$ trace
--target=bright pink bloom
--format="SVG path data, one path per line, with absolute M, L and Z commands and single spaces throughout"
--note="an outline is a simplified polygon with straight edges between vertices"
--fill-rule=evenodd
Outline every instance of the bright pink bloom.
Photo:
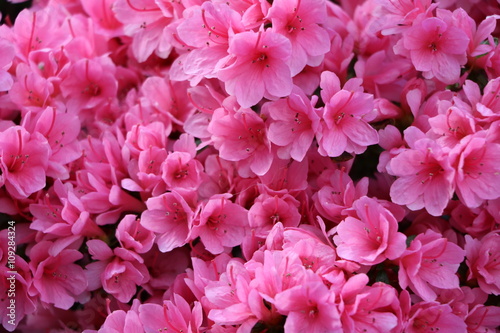
M 455 179 L 458 197 L 461 199 L 462 203 L 469 207 L 474 208 L 482 204 L 484 200 L 495 199 L 500 197 L 500 166 L 498 162 L 500 159 L 500 144 L 491 142 L 487 139 L 478 135 L 474 135 L 465 139 L 450 152 L 450 158 L 456 170 L 456 175 Z
M 30 225 L 31 229 L 54 235 L 61 237 L 65 237 L 75 235 L 90 237 L 102 236 L 103 232 L 96 224 L 96 222 L 90 217 L 90 213 L 86 210 L 83 204 L 76 194 L 71 183 L 67 182 L 63 184 L 60 179 L 57 178 L 50 190 L 36 203 L 30 204 L 29 209 L 34 218 Z
M 500 235 L 498 231 L 494 231 L 479 239 L 474 239 L 468 235 L 465 236 L 466 263 L 469 268 L 468 280 L 476 279 L 480 287 L 484 292 L 489 294 L 500 295 L 500 241 Z
M 344 170 L 325 170 L 318 181 L 319 189 L 313 196 L 314 204 L 321 216 L 330 220 L 336 224 L 348 216 L 348 211 L 352 206 L 354 201 L 366 195 L 368 191 L 368 183 L 367 178 L 360 180 L 356 185 Z
M 412 27 L 407 30 L 403 35 L 403 46 L 410 51 L 410 56 L 416 70 L 422 71 L 426 78 L 436 78 L 446 84 L 453 84 L 459 80 L 461 66 L 467 62 L 466 50 L 469 43 L 469 39 L 465 33 L 459 28 L 453 25 L 453 22 L 447 18 L 435 17 L 430 17 L 416 20 Z
M 235 96 L 239 104 L 243 107 L 250 107 L 256 104 L 264 97 L 272 100 L 289 95 L 292 90 L 292 82 L 290 69 L 287 62 L 291 54 L 291 45 L 289 40 L 280 34 L 267 30 L 258 32 L 248 31 L 236 34 L 230 40 L 228 51 L 230 55 L 224 67 L 218 71 L 218 78 L 225 83 L 226 90 L 230 95 Z
M 400 308 L 397 292 L 394 288 L 384 283 L 378 282 L 370 286 L 366 286 L 369 280 L 367 275 L 363 274 L 357 274 L 346 281 L 341 292 L 341 301 L 339 308 L 341 313 L 342 325 L 345 332 L 362 332 L 366 331 L 379 332 L 390 332 L 395 333 L 401 331 L 399 314 Z
M 83 296 L 87 288 L 87 280 L 82 267 L 74 263 L 76 261 L 82 258 L 83 254 L 74 249 L 66 248 L 61 248 L 62 242 L 55 243 L 48 241 L 43 241 L 34 245 L 30 252 L 30 261 L 29 265 L 33 274 L 33 281 L 29 291 L 30 296 L 34 296 L 39 295 L 41 301 L 51 304 L 58 308 L 64 309 L 68 309 Z
M 315 134 L 319 128 L 319 117 L 314 108 L 313 109 L 314 102 L 309 100 L 302 90 L 295 85 L 289 97 L 272 102 L 266 103 L 263 107 L 263 113 L 268 113 L 272 119 L 269 126 L 268 137 L 271 142 L 283 148 L 278 149 L 277 153 L 279 157 L 284 159 L 290 157 L 299 162 L 303 160 L 312 143 Z
M 250 170 L 257 175 L 264 175 L 270 168 L 273 158 L 270 143 L 267 138 L 265 125 L 263 119 L 256 113 L 249 109 L 241 109 L 237 111 L 220 108 L 214 111 L 213 117 L 207 129 L 212 133 L 212 139 L 214 143 L 214 147 L 219 150 L 219 156 L 224 159 L 231 161 L 239 161 L 247 167 L 237 170 L 241 173 L 244 169 L 248 174 Z
M 124 25 L 124 34 L 133 38 L 131 49 L 138 62 L 145 62 L 153 52 L 161 58 L 167 58 L 170 53 L 172 47 L 167 38 L 167 32 L 166 27 L 171 21 L 173 14 L 173 9 L 171 4 L 167 2 L 160 2 L 152 0 L 119 0 L 112 3 L 112 9 L 117 20 Z
M 435 138 L 437 143 L 444 147 L 451 149 L 458 145 L 463 138 L 476 132 L 477 128 L 476 122 L 475 122 L 473 117 L 468 113 L 454 106 L 452 106 L 447 110 L 445 114 L 440 114 L 429 119 L 429 123 L 431 126 L 431 133 L 427 134 L 432 138 Z
M 301 216 L 298 210 L 299 202 L 291 196 L 287 194 L 280 197 L 276 195 L 274 196 L 263 194 L 256 198 L 248 213 L 249 215 L 249 223 L 251 228 L 263 228 L 268 232 L 276 223 L 281 222 L 284 227 L 297 227 L 300 222 Z
M 148 252 L 152 248 L 154 241 L 155 237 L 153 232 L 148 230 L 143 227 L 140 220 L 134 215 L 130 214 L 125 216 L 118 224 L 116 231 L 116 237 L 122 247 L 129 249 L 138 253 L 143 253 Z
M 344 259 L 351 260 L 366 265 L 375 265 L 387 259 L 393 260 L 399 258 L 406 248 L 406 236 L 398 231 L 398 222 L 391 212 L 375 200 L 367 197 L 363 197 L 355 201 L 353 205 L 358 218 L 348 217 L 337 226 L 337 236 L 334 237 L 334 241 L 337 246 L 337 254 Z
M 275 0 L 272 5 L 266 17 L 272 21 L 272 30 L 285 36 L 290 40 L 292 48 L 291 56 L 289 62 L 292 77 L 303 70 L 306 65 L 315 67 L 319 65 L 323 59 L 323 55 L 330 50 L 330 38 L 325 28 L 318 26 L 326 21 L 326 8 L 324 0 L 299 0 L 295 1 L 283 0 Z
M 322 96 L 325 102 L 325 106 L 322 116 L 322 128 L 316 135 L 319 145 L 319 153 L 325 156 L 335 157 L 339 156 L 345 151 L 351 153 L 359 154 L 365 151 L 368 146 L 378 143 L 378 135 L 376 130 L 368 124 L 366 119 L 373 109 L 373 95 L 367 94 L 360 91 L 355 91 L 345 90 L 354 85 L 354 82 L 348 83 L 341 91 L 338 76 L 330 72 L 324 72 L 322 75 L 321 88 L 323 89 Z
M 193 239 L 199 236 L 208 251 L 215 255 L 223 252 L 225 247 L 234 247 L 240 245 L 243 239 L 248 223 L 248 212 L 243 207 L 228 200 L 231 196 L 222 194 L 213 196 L 205 205 L 201 207 L 201 212 L 199 216 L 195 221 L 190 236 Z
M 56 179 L 65 179 L 69 178 L 69 171 L 68 164 L 76 160 L 83 154 L 77 139 L 81 127 L 81 123 L 75 113 L 59 112 L 52 107 L 48 107 L 36 114 L 32 113 L 23 118 L 25 121 L 23 125 L 31 132 L 35 131 L 41 133 L 47 140 L 51 148 L 51 154 L 48 165 L 47 176 Z
M 162 171 L 162 178 L 166 184 L 168 189 L 182 188 L 189 189 L 197 189 L 202 182 L 203 168 L 202 164 L 190 154 L 186 152 L 175 151 L 169 154 L 168 155 L 163 164 Z
M 41 134 L 36 132 L 31 134 L 23 127 L 19 126 L 13 126 L 0 133 L 0 169 L 2 173 L 0 176 L 0 184 L 4 184 L 10 195 L 18 199 L 26 198 L 35 192 L 40 190 L 46 186 L 46 173 L 51 150 L 47 141 Z
M 85 274 L 88 280 L 88 290 L 92 291 L 101 287 L 108 293 L 112 295 L 119 301 L 127 304 L 136 293 L 137 287 L 148 282 L 150 275 L 140 256 L 134 252 L 118 247 L 113 250 L 105 243 L 101 240 L 96 239 L 87 241 L 87 245 L 93 260 L 99 260 L 86 266 Z
M 284 327 L 286 331 L 295 332 L 312 332 L 316 333 L 325 332 L 343 332 L 340 320 L 339 312 L 335 303 L 335 295 L 320 281 L 312 281 L 286 290 L 276 295 L 275 300 L 275 305 L 279 312 L 287 316 Z
M 188 241 L 188 234 L 191 228 L 194 215 L 193 210 L 183 196 L 178 191 L 173 191 L 148 199 L 146 203 L 148 209 L 142 213 L 141 220 L 141 224 L 147 229 L 152 231 L 157 234 L 156 241 L 161 252 L 168 252 L 175 248 L 185 245 Z
M 413 333 L 418 333 L 437 332 L 444 333 L 467 332 L 465 321 L 453 313 L 453 309 L 447 304 L 441 304 L 437 302 L 420 302 L 412 305 L 408 314 L 408 318 L 405 324 L 404 332 Z
M 437 233 L 431 230 L 427 230 L 424 234 L 417 235 L 399 259 L 399 269 L 398 276 L 400 285 L 403 289 L 409 286 L 413 292 L 426 301 L 431 301 L 436 299 L 436 291 L 432 288 L 449 289 L 459 288 L 459 280 L 456 273 L 460 264 L 464 260 L 465 251 L 457 245 L 452 243 Z
M 66 104 L 69 110 L 76 112 L 83 108 L 94 108 L 100 105 L 111 102 L 116 96 L 118 86 L 117 81 L 114 75 L 116 69 L 110 58 L 104 57 L 92 59 L 83 59 L 72 64 L 65 79 L 61 83 L 61 88 L 62 94 L 67 100 Z
M 448 156 L 444 150 L 432 140 L 423 137 L 423 134 L 414 128 L 411 127 L 405 131 L 405 137 L 411 148 L 402 152 L 392 159 L 390 163 L 390 170 L 391 174 L 399 177 L 391 186 L 390 194 L 393 202 L 401 205 L 405 205 L 412 210 L 416 210 L 424 208 L 432 215 L 437 216 L 441 215 L 446 207 L 454 192 L 455 186 L 454 181 L 455 175 L 455 171 L 450 165 Z

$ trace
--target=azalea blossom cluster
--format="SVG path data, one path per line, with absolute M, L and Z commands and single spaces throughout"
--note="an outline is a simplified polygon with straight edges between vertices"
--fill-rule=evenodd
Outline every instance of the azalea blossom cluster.
M 499 332 L 500 316 L 500 48 L 498 44 L 500 7 L 495 0 L 273 0 L 36 0 L 13 21 L 0 26 L 0 212 L 2 221 L 16 221 L 16 322 L 8 318 L 8 276 L 8 229 L 0 230 L 0 307 L 3 329 L 24 332 L 284 332 Z

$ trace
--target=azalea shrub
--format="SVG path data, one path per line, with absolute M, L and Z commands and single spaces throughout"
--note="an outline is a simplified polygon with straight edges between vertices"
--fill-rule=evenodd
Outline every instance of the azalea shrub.
M 0 32 L 0 249 L 0 307 L 3 329 L 12 332 L 214 332 L 395 332 L 500 332 L 500 88 L 499 3 L 494 0 L 168 0 L 33 0 L 16 16 L 4 14 Z

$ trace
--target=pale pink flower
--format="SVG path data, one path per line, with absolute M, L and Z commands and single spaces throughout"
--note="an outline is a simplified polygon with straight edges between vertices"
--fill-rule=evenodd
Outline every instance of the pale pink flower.
M 277 33 L 266 30 L 257 32 L 248 31 L 236 34 L 230 39 L 228 51 L 230 55 L 227 60 L 226 65 L 218 71 L 218 78 L 225 83 L 226 90 L 230 95 L 235 96 L 239 104 L 243 107 L 250 107 L 256 104 L 264 97 L 272 100 L 289 95 L 292 90 L 292 81 L 290 69 L 287 62 L 291 54 L 291 45 L 288 39 Z
M 46 186 L 46 173 L 51 149 L 46 139 L 39 132 L 29 133 L 24 127 L 18 126 L 13 126 L 0 133 L 0 169 L 2 173 L 0 176 L 0 184 L 4 184 L 9 194 L 15 198 L 20 199 L 25 198 L 40 190 Z
M 437 233 L 431 230 L 427 230 L 426 232 L 418 235 L 411 241 L 410 245 L 401 256 L 398 261 L 399 265 L 399 273 L 398 271 L 399 284 L 403 289 L 409 286 L 412 291 L 426 301 L 431 301 L 435 300 L 437 296 L 434 288 L 445 289 L 450 289 L 459 288 L 459 280 L 456 273 L 460 264 L 464 260 L 465 251 L 457 245 L 452 243 Z
M 337 226 L 337 234 L 334 238 L 334 241 L 337 246 L 337 252 L 340 257 L 366 265 L 375 265 L 387 259 L 393 260 L 399 258 L 406 248 L 406 236 L 398 231 L 398 222 L 391 212 L 376 200 L 366 197 L 362 197 L 354 202 L 353 206 L 358 218 L 348 217 Z
M 498 230 L 489 233 L 480 239 L 474 239 L 468 235 L 465 236 L 466 263 L 469 268 L 468 280 L 476 279 L 480 287 L 485 293 L 499 295 L 500 293 L 500 261 L 498 257 L 499 255 L 500 245 L 499 241 L 500 237 Z
M 41 301 L 46 303 L 53 304 L 56 308 L 68 309 L 77 301 L 82 297 L 87 289 L 87 280 L 82 267 L 74 263 L 82 258 L 83 254 L 74 249 L 68 248 L 61 248 L 64 242 L 57 242 L 43 241 L 38 243 L 31 249 L 29 266 L 33 274 L 33 280 L 29 290 L 30 296 L 34 296 L 39 295 Z
M 207 129 L 212 133 L 212 139 L 214 143 L 214 147 L 219 150 L 219 156 L 224 159 L 231 161 L 241 161 L 246 167 L 244 170 L 249 168 L 252 172 L 258 175 L 263 175 L 270 169 L 273 158 L 271 150 L 271 145 L 267 138 L 265 125 L 263 119 L 256 113 L 249 109 L 241 109 L 237 111 L 220 108 L 215 111 L 212 119 Z
M 451 149 L 458 145 L 462 139 L 463 139 L 468 135 L 475 133 L 478 127 L 473 117 L 469 113 L 453 106 L 446 110 L 446 114 L 438 114 L 437 116 L 433 117 L 428 120 L 432 130 L 427 134 L 432 138 L 442 146 Z
M 411 28 L 405 31 L 403 35 L 403 44 L 405 48 L 409 50 L 411 59 L 415 69 L 422 71 L 426 78 L 436 78 L 446 84 L 453 84 L 459 80 L 461 66 L 467 62 L 466 50 L 469 43 L 469 39 L 463 30 L 455 26 L 450 17 L 446 17 L 438 13 L 438 17 L 421 17 L 414 22 Z
M 223 252 L 225 247 L 234 247 L 241 244 L 248 224 L 248 211 L 240 205 L 234 203 L 229 200 L 230 194 L 222 194 L 211 197 L 207 203 L 201 207 L 201 211 L 199 215 L 195 220 L 189 237 L 193 239 L 199 236 L 208 251 L 215 255 Z

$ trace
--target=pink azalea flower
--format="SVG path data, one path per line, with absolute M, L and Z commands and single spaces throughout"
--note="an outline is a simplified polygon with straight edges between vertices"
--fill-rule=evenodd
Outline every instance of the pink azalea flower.
M 173 294 L 172 300 L 168 300 L 164 301 L 163 306 L 156 304 L 142 304 L 139 308 L 139 318 L 140 318 L 146 333 L 155 333 L 165 331 L 173 331 L 191 333 L 198 333 L 203 320 L 203 313 L 202 308 L 199 302 L 195 301 L 192 307 L 178 294 Z
M 45 138 L 40 133 L 36 132 L 30 134 L 24 127 L 18 126 L 13 126 L 0 133 L 0 169 L 2 173 L 0 176 L 0 184 L 4 184 L 10 195 L 18 199 L 26 198 L 33 193 L 38 191 L 46 186 L 46 173 L 51 149 Z
M 337 226 L 337 236 L 334 237 L 334 241 L 337 246 L 337 252 L 340 257 L 366 265 L 375 265 L 387 259 L 393 260 L 399 258 L 406 248 L 406 236 L 398 231 L 398 222 L 391 212 L 375 200 L 367 197 L 363 197 L 354 202 L 353 207 L 359 218 L 348 217 Z
M 445 114 L 439 114 L 436 116 L 429 119 L 429 123 L 431 126 L 431 132 L 429 136 L 442 146 L 451 149 L 458 145 L 462 139 L 463 139 L 468 135 L 475 133 L 477 129 L 476 123 L 473 117 L 468 113 L 456 107 L 452 106 L 447 110 Z
M 211 197 L 207 203 L 201 207 L 201 212 L 194 222 L 193 227 L 190 234 L 190 238 L 193 239 L 199 236 L 208 251 L 215 255 L 223 252 L 225 247 L 233 247 L 241 244 L 248 224 L 248 212 L 243 207 L 228 200 L 231 196 L 222 194 Z
M 352 208 L 353 203 L 358 199 L 366 195 L 368 191 L 368 183 L 366 178 L 361 180 L 356 185 L 345 170 L 325 170 L 321 175 L 317 185 L 321 186 L 319 189 L 313 196 L 314 205 L 320 214 L 326 218 L 337 224 L 348 216 L 348 210 Z
M 326 22 L 326 10 L 325 1 L 321 0 L 300 0 L 296 1 L 278 0 L 273 2 L 266 17 L 272 21 L 272 30 L 285 36 L 291 43 L 292 49 L 291 56 L 289 61 L 290 65 L 291 75 L 294 76 L 304 69 L 305 65 L 317 66 L 321 63 L 324 54 L 330 50 L 330 39 L 326 29 L 318 25 Z
M 275 305 L 279 312 L 287 316 L 284 327 L 286 331 L 295 332 L 312 332 L 316 333 L 325 332 L 343 332 L 340 320 L 339 312 L 335 303 L 335 295 L 320 281 L 312 281 L 286 290 L 276 295 L 275 300 Z
M 120 244 L 124 248 L 129 249 L 138 253 L 143 253 L 147 252 L 152 248 L 154 241 L 155 236 L 153 232 L 146 229 L 142 226 L 140 220 L 135 215 L 129 214 L 124 217 L 118 224 L 116 231 L 116 237 Z
M 290 69 L 287 62 L 291 54 L 291 45 L 289 40 L 280 34 L 267 30 L 258 32 L 248 31 L 236 34 L 230 39 L 228 51 L 230 55 L 224 67 L 218 71 L 218 78 L 225 83 L 226 90 L 230 95 L 235 96 L 239 104 L 243 107 L 250 107 L 256 104 L 264 97 L 272 100 L 289 95 L 292 90 L 292 82 Z
M 61 88 L 62 94 L 67 100 L 67 106 L 69 110 L 76 111 L 82 108 L 94 108 L 107 102 L 109 102 L 116 97 L 117 89 L 117 82 L 114 75 L 115 71 L 115 66 L 109 58 L 104 57 L 93 59 L 83 59 L 78 61 L 71 65 L 68 74 L 61 83 Z
M 188 234 L 192 227 L 192 223 L 194 216 L 193 210 L 183 196 L 177 191 L 173 191 L 148 199 L 146 203 L 148 209 L 142 213 L 141 220 L 141 224 L 147 229 L 154 232 L 157 236 L 156 241 L 161 252 L 168 252 L 175 248 L 185 245 L 188 241 Z
M 451 18 L 444 15 L 440 15 L 438 11 L 438 17 L 419 18 L 413 24 L 403 35 L 403 44 L 405 48 L 409 50 L 411 59 L 415 69 L 422 71 L 426 78 L 431 78 L 435 77 L 439 80 L 447 84 L 452 84 L 458 81 L 460 74 L 460 69 L 467 61 L 466 51 L 469 43 L 469 39 L 463 30 L 455 26 Z
M 367 123 L 366 117 L 373 109 L 373 96 L 359 91 L 352 91 L 346 90 L 355 83 L 347 83 L 341 91 L 338 76 L 330 72 L 324 72 L 322 76 L 321 88 L 325 91 L 321 93 L 325 103 L 325 105 L 322 116 L 322 128 L 316 134 L 319 145 L 319 153 L 325 156 L 336 157 L 341 155 L 344 151 L 359 154 L 365 151 L 367 146 L 378 143 L 378 138 L 377 131 Z
M 85 274 L 88 280 L 88 290 L 93 291 L 101 287 L 108 293 L 114 296 L 119 302 L 128 303 L 135 294 L 137 290 L 137 286 L 147 283 L 150 277 L 148 270 L 143 263 L 143 259 L 137 253 L 121 248 L 116 248 L 113 250 L 105 243 L 101 240 L 96 239 L 87 241 L 87 245 L 93 260 L 99 260 L 86 266 Z
M 273 158 L 271 150 L 270 143 L 267 138 L 264 122 L 254 111 L 247 109 L 241 109 L 237 111 L 220 108 L 215 111 L 212 119 L 207 129 L 212 133 L 212 139 L 214 143 L 214 147 L 219 150 L 219 156 L 224 159 L 231 161 L 240 161 L 247 167 L 242 169 L 249 169 L 257 175 L 263 175 L 270 169 Z
M 51 148 L 51 154 L 48 165 L 47 176 L 57 179 L 65 179 L 69 178 L 69 171 L 67 165 L 79 158 L 83 154 L 77 139 L 81 125 L 78 117 L 74 114 L 59 112 L 52 107 L 48 107 L 35 115 L 34 114 L 26 115 L 24 125 L 30 132 L 36 131 L 44 135 L 48 142 Z
M 159 3 L 153 0 L 140 1 L 136 0 L 120 0 L 112 3 L 112 9 L 116 19 L 124 25 L 124 34 L 133 38 L 131 49 L 138 62 L 145 62 L 153 52 L 161 58 L 167 58 L 172 48 L 166 37 L 166 27 L 171 21 L 171 17 L 173 16 L 172 5 L 168 3 Z
M 301 89 L 295 85 L 289 97 L 277 101 L 264 104 L 262 113 L 268 113 L 272 119 L 269 126 L 268 137 L 271 142 L 283 148 L 278 149 L 277 153 L 280 158 L 288 158 L 290 157 L 299 162 L 303 160 L 312 143 L 315 134 L 319 128 L 319 117 L 313 107 L 313 101 L 310 101 Z
M 186 152 L 175 151 L 169 154 L 168 155 L 163 164 L 162 171 L 162 178 L 166 184 L 168 189 L 180 188 L 191 189 L 197 189 L 202 182 L 203 170 L 202 164 L 190 154 Z
M 384 283 L 377 282 L 371 286 L 367 286 L 368 278 L 365 274 L 358 274 L 347 280 L 341 291 L 341 302 L 339 306 L 341 310 L 342 327 L 345 331 L 390 332 L 395 333 L 401 331 L 400 305 L 397 292 L 394 288 Z
M 417 235 L 410 245 L 401 256 L 398 261 L 399 265 L 399 269 L 398 276 L 400 285 L 403 289 L 409 286 L 413 292 L 426 301 L 431 301 L 435 300 L 437 295 L 433 288 L 448 289 L 459 288 L 459 280 L 455 273 L 463 259 L 466 252 L 457 245 L 452 243 L 437 233 L 429 229 L 424 233 Z
M 30 287 L 29 292 L 30 296 L 39 295 L 41 301 L 46 303 L 53 304 L 56 308 L 68 309 L 83 296 L 87 288 L 87 280 L 83 268 L 73 262 L 82 258 L 83 254 L 74 249 L 68 248 L 61 248 L 61 242 L 56 243 L 48 241 L 43 241 L 38 243 L 31 249 L 29 266 L 33 274 L 33 281 Z
M 479 135 L 472 135 L 465 139 L 450 152 L 450 158 L 456 170 L 455 182 L 456 182 L 457 195 L 466 206 L 473 208 L 480 206 L 484 200 L 495 199 L 500 197 L 500 167 L 497 162 L 500 158 L 500 144 L 489 141 L 487 138 L 482 137 Z
M 437 302 L 420 302 L 413 305 L 408 315 L 408 319 L 404 327 L 405 332 L 412 333 L 437 332 L 444 333 L 465 332 L 467 331 L 465 321 L 452 312 L 452 308 L 447 304 L 441 304 Z
M 391 174 L 399 177 L 392 185 L 390 191 L 390 195 L 393 202 L 401 205 L 405 205 L 412 210 L 416 210 L 424 208 L 432 215 L 437 216 L 441 215 L 446 207 L 454 192 L 455 186 L 454 182 L 455 174 L 455 170 L 450 166 L 449 157 L 443 149 L 432 140 L 423 137 L 423 134 L 414 128 L 410 128 L 405 131 L 405 137 L 411 148 L 402 152 L 392 159 L 390 163 L 390 170 Z
M 480 287 L 484 292 L 489 294 L 500 295 L 500 260 L 498 260 L 499 250 L 499 242 L 500 236 L 498 231 L 492 231 L 482 238 L 480 239 L 474 239 L 468 235 L 465 236 L 466 263 L 469 268 L 468 280 L 476 279 Z

